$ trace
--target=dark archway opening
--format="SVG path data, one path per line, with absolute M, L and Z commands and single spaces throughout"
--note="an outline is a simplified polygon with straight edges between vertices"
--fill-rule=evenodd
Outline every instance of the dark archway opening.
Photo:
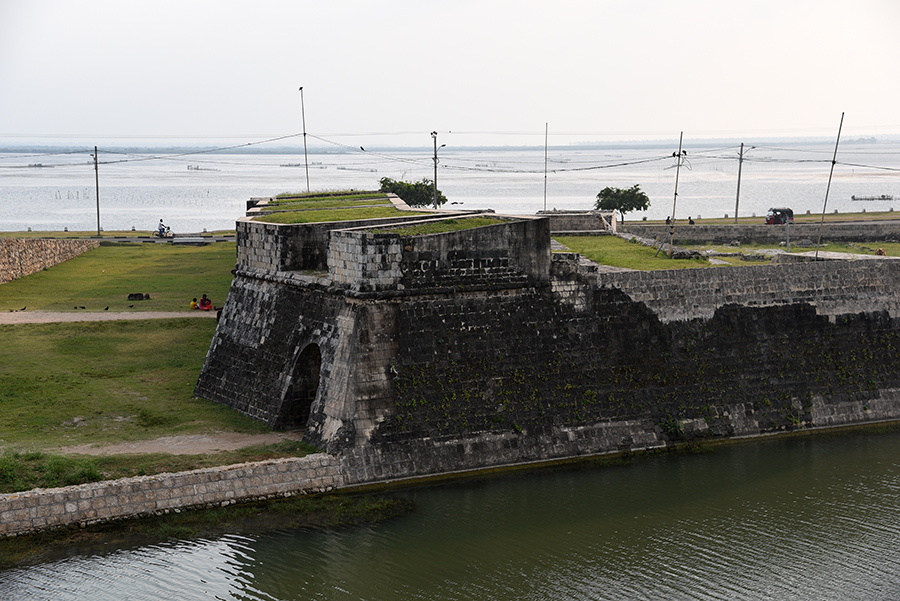
M 316 397 L 319 385 L 321 362 L 321 353 L 318 345 L 312 344 L 304 348 L 297 360 L 291 379 L 283 401 L 279 419 L 278 427 L 285 429 L 292 429 L 305 428 L 309 419 L 312 405 Z

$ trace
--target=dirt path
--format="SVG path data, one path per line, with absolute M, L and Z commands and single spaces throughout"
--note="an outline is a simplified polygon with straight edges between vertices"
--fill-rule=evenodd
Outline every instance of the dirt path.
M 302 436 L 302 431 L 287 431 L 254 435 L 234 433 L 216 433 L 212 434 L 172 436 L 151 440 L 120 443 L 106 446 L 82 445 L 58 448 L 54 452 L 61 454 L 113 455 L 132 454 L 166 453 L 176 455 L 195 455 L 234 450 L 251 446 L 273 444 L 286 440 L 299 440 Z
M 0 324 L 48 323 L 61 322 L 132 320 L 160 319 L 171 318 L 215 318 L 215 311 L 203 311 L 153 312 L 149 311 L 133 312 L 60 312 L 19 310 L 0 313 Z

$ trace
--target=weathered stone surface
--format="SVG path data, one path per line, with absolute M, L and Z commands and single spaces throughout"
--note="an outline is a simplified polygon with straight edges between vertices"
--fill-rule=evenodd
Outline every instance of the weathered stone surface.
M 344 478 L 338 473 L 339 462 L 334 458 L 323 453 L 300 458 L 287 458 L 254 463 L 197 470 L 189 472 L 130 478 L 55 489 L 40 489 L 19 493 L 0 495 L 0 537 L 10 536 L 74 525 L 85 525 L 152 514 L 176 508 L 197 508 L 234 502 L 327 491 L 344 485 Z M 327 479 L 316 472 L 323 465 L 331 468 L 335 474 Z M 279 474 L 280 482 L 274 482 L 274 474 Z

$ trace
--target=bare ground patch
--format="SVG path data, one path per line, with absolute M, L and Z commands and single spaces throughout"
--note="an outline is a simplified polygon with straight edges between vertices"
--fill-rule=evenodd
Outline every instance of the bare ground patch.
M 286 431 L 261 434 L 221 433 L 190 435 L 171 436 L 150 440 L 129 442 L 103 446 L 92 444 L 63 447 L 53 451 L 60 454 L 111 455 L 165 453 L 175 455 L 197 455 L 236 450 L 241 448 L 274 444 L 286 440 L 301 440 L 303 431 Z

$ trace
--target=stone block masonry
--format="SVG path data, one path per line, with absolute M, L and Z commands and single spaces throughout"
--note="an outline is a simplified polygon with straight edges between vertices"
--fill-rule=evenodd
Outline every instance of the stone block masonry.
M 51 489 L 37 489 L 25 492 L 0 495 L 0 538 L 75 525 L 87 525 L 158 514 L 181 509 L 199 508 L 302 494 L 325 492 L 345 485 L 338 461 L 329 455 L 316 454 L 300 458 L 288 458 L 143 477 L 138 477 Z
M 5 283 L 35 273 L 63 262 L 99 246 L 99 241 L 95 240 L 20 239 L 16 238 L 0 238 L 0 284 Z

